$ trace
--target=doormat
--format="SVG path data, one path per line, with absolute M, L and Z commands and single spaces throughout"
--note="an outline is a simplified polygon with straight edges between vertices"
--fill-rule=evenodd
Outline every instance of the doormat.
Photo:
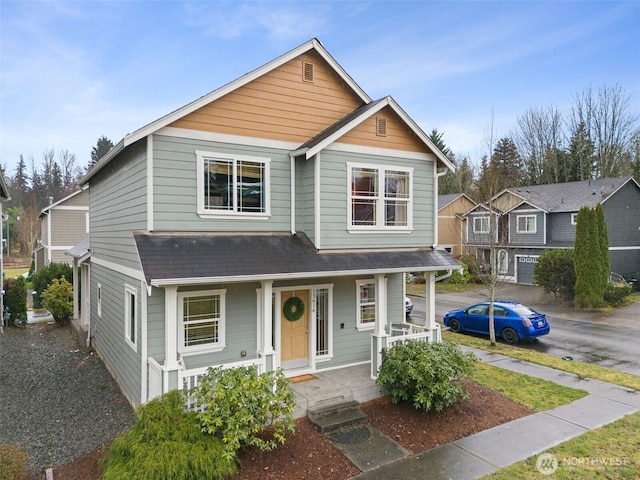
M 306 381 L 307 381 L 319 378 L 314 375 L 310 374 L 306 374 L 298 376 L 294 377 L 291 377 L 290 380 L 294 383 L 300 383 Z

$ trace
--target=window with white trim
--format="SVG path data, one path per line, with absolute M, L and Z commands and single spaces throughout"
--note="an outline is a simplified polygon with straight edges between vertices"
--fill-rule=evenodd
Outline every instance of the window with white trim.
M 537 227 L 537 217 L 534 215 L 519 215 L 516 217 L 517 233 L 536 233 Z
M 137 290 L 129 285 L 125 285 L 125 300 L 124 304 L 125 328 L 125 338 L 132 348 L 137 349 L 137 330 L 138 324 L 137 301 Z
M 357 299 L 357 329 L 367 329 L 375 327 L 376 299 L 376 288 L 374 280 L 362 280 L 356 282 Z
M 206 351 L 219 351 L 225 347 L 225 296 L 226 290 L 212 290 L 197 292 L 178 293 L 178 351 L 185 354 Z
M 489 216 L 483 216 L 479 217 L 473 217 L 473 233 L 489 233 Z
M 101 317 L 102 305 L 102 287 L 100 283 L 98 283 L 97 288 L 97 313 L 98 317 Z
M 498 273 L 501 274 L 506 274 L 508 270 L 508 254 L 506 250 L 502 249 L 498 251 L 498 259 L 497 257 L 498 265 Z
M 197 151 L 198 171 L 198 213 L 202 215 L 209 215 L 268 216 L 270 212 L 269 180 L 270 176 L 270 159 L 266 158 Z
M 577 225 L 577 219 L 578 213 L 571 213 L 571 225 Z
M 348 165 L 348 172 L 350 188 L 349 199 L 349 224 L 351 228 L 360 229 L 410 229 L 412 225 L 412 170 L 394 167 L 387 167 L 364 165 Z

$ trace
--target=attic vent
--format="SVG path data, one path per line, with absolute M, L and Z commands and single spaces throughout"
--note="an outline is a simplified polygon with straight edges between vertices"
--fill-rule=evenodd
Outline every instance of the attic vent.
M 387 125 L 386 118 L 382 117 L 377 117 L 376 120 L 376 134 L 379 136 L 386 136 L 387 134 Z
M 306 62 L 303 62 L 303 81 L 312 83 L 314 80 L 314 64 Z

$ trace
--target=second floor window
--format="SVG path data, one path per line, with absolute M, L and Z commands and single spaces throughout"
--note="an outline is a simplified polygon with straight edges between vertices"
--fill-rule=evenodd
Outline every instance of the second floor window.
M 536 215 L 521 215 L 517 217 L 517 233 L 536 233 Z
M 411 228 L 411 203 L 412 199 L 411 190 L 411 170 L 397 169 L 373 166 L 349 166 L 350 184 L 350 226 L 367 228 L 392 228 L 396 227 Z
M 269 160 L 264 158 L 197 152 L 198 160 L 198 184 L 199 188 L 198 213 L 203 214 L 250 214 L 264 215 L 270 213 L 268 204 Z
M 480 217 L 473 217 L 473 233 L 489 233 L 489 216 L 484 216 Z

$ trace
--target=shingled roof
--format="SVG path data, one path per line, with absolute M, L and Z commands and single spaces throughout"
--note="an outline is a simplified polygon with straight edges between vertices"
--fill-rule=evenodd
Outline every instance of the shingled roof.
M 574 212 L 585 206 L 593 208 L 599 203 L 603 203 L 609 196 L 630 181 L 634 180 L 630 177 L 600 179 L 553 184 L 517 187 L 507 189 L 497 196 L 503 195 L 507 192 L 520 197 L 526 202 L 549 213 L 556 212 Z
M 161 285 L 255 280 L 312 277 L 327 277 L 337 275 L 386 273 L 416 271 L 429 271 L 460 268 L 458 264 L 448 252 L 428 248 L 414 249 L 324 252 L 318 252 L 305 234 L 273 233 L 238 234 L 216 233 L 153 233 L 135 232 L 134 237 L 147 285 Z

